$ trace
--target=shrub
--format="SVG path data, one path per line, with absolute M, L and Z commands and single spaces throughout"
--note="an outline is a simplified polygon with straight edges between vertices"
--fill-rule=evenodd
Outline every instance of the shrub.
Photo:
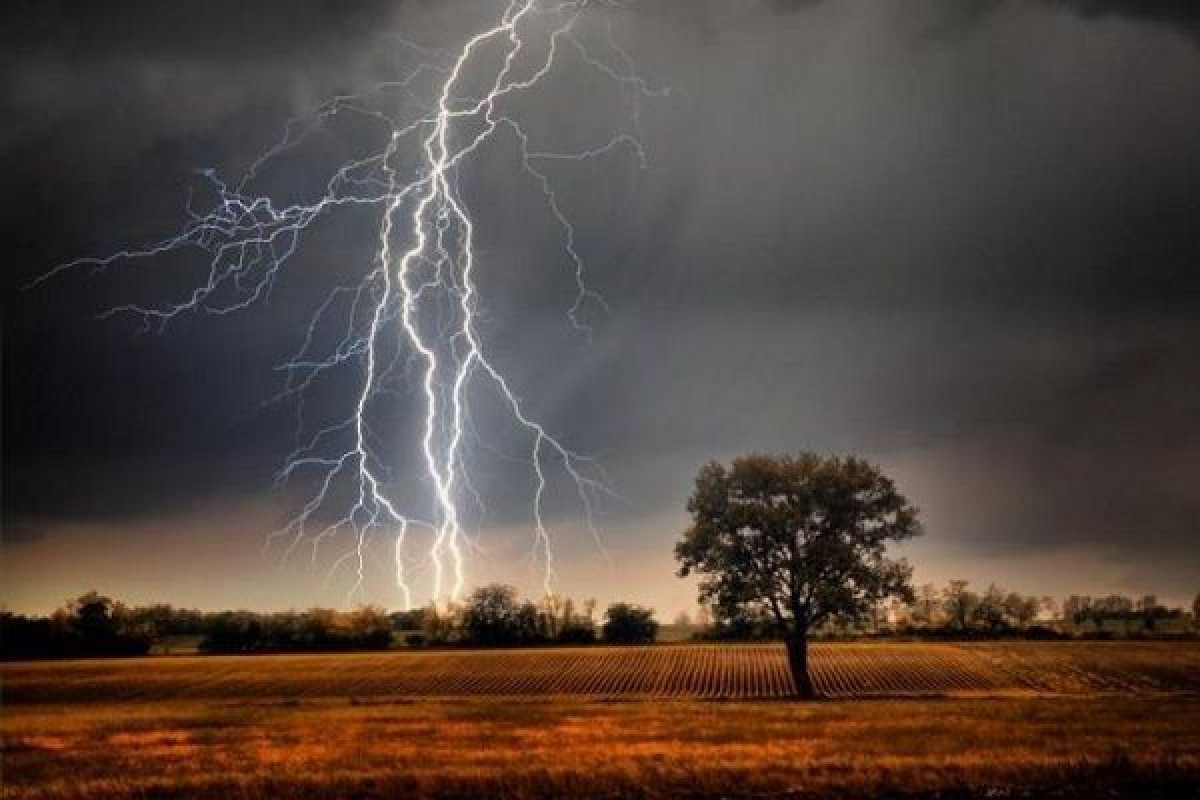
M 652 609 L 625 603 L 615 603 L 608 608 L 605 615 L 606 619 L 602 627 L 604 640 L 611 643 L 624 644 L 637 644 L 653 642 L 657 635 L 659 624 L 654 618 Z
M 152 631 L 129 616 L 125 606 L 95 592 L 90 592 L 72 601 L 48 618 L 32 618 L 5 613 L 0 621 L 0 654 L 4 658 L 46 658 L 145 655 L 152 645 Z
M 595 643 L 597 639 L 595 630 L 592 626 L 572 625 L 563 629 L 558 636 L 557 641 L 564 644 L 588 644 Z

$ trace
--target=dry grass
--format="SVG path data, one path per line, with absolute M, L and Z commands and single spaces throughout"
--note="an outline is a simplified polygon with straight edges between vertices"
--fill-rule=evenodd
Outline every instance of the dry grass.
M 1062 645 L 1023 645 L 1013 649 L 961 648 L 965 661 L 1018 686 L 1023 671 L 1066 662 L 1088 675 L 1155 675 L 1156 684 L 1131 683 L 1121 692 L 1050 695 L 1005 689 L 947 697 L 805 703 L 753 700 L 725 702 L 673 698 L 620 700 L 546 695 L 436 698 L 381 691 L 382 673 L 457 668 L 465 654 L 177 659 L 5 666 L 3 798 L 75 798 L 558 797 L 879 796 L 950 797 L 1000 791 L 1019 796 L 1195 796 L 1200 782 L 1200 697 L 1167 680 L 1144 649 L 1051 649 Z M 536 658 L 593 657 L 608 663 L 605 650 L 487 655 L 522 659 L 538 675 Z M 882 645 L 836 653 L 840 659 L 876 657 L 902 674 L 905 661 Z M 1185 647 L 1165 651 L 1186 677 L 1197 650 Z M 759 658 L 762 652 L 747 648 L 744 658 Z M 912 675 L 892 679 L 912 684 Z
M 355 705 L 345 701 L 211 703 L 198 701 L 137 705 L 33 706 L 5 709 L 5 797 L 104 798 L 161 797 L 423 797 L 493 795 L 516 797 L 564 796 L 658 796 L 673 793 L 700 795 L 875 790 L 892 786 L 915 792 L 991 786 L 1043 786 L 1091 779 L 1087 766 L 1110 766 L 1115 756 L 1131 763 L 1123 774 L 1153 774 L 1167 763 L 1170 776 L 1200 776 L 1200 698 L 1141 699 L 1009 698 L 815 703 L 714 702 L 608 703 L 573 701 L 426 701 L 403 704 Z

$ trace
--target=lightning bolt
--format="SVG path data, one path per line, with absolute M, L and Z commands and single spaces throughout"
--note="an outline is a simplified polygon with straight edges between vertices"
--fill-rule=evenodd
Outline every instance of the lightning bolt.
M 430 50 L 398 38 L 398 48 L 418 61 L 398 80 L 378 84 L 368 94 L 338 96 L 309 116 L 288 121 L 283 135 L 232 187 L 210 170 L 202 172 L 218 199 L 210 209 L 197 211 L 188 200 L 188 221 L 177 234 L 147 247 L 64 263 L 39 278 L 35 284 L 82 266 L 101 271 L 119 262 L 138 261 L 193 247 L 207 253 L 207 276 L 181 299 L 158 306 L 127 304 L 108 309 L 100 316 L 135 315 L 150 330 L 162 330 L 171 320 L 191 311 L 225 316 L 264 301 L 315 221 L 340 208 L 379 209 L 376 255 L 359 284 L 335 287 L 310 318 L 300 349 L 280 367 L 287 379 L 276 400 L 295 399 L 298 446 L 287 456 L 277 478 L 281 487 L 302 478 L 313 488 L 292 518 L 268 536 L 268 543 L 283 540 L 285 557 L 306 543 L 315 562 L 323 541 L 348 532 L 353 545 L 334 561 L 329 575 L 348 566 L 355 576 L 347 596 L 362 595 L 374 536 L 391 537 L 394 580 L 404 608 L 414 604 L 410 539 L 414 529 L 427 531 L 430 598 L 436 603 L 460 597 L 467 580 L 468 516 L 486 508 L 469 475 L 467 448 L 480 442 L 471 425 L 472 397 L 488 385 L 530 447 L 521 459 L 531 470 L 532 557 L 540 566 L 545 590 L 550 593 L 555 579 L 553 540 L 545 506 L 552 471 L 558 470 L 573 483 L 586 529 L 604 553 L 594 514 L 600 499 L 615 496 L 597 462 L 568 448 L 531 414 L 510 380 L 491 358 L 480 323 L 482 317 L 474 220 L 459 185 L 464 167 L 508 133 L 523 171 L 539 190 L 562 236 L 563 253 L 576 293 L 565 315 L 585 338 L 592 334 L 583 317 L 589 304 L 606 310 L 603 298 L 589 287 L 574 227 L 560 203 L 545 163 L 597 159 L 622 150 L 644 169 L 647 159 L 639 137 L 639 99 L 670 94 L 638 77 L 629 54 L 616 42 L 610 15 L 601 51 L 577 32 L 586 11 L 616 2 L 507 0 L 494 24 L 470 36 L 456 53 Z M 504 107 L 507 100 L 535 90 L 567 55 L 618 85 L 632 107 L 631 124 L 588 149 L 564 153 L 534 149 L 525 126 Z M 316 131 L 344 114 L 383 127 L 382 148 L 337 166 L 315 202 L 282 205 L 250 190 L 259 174 L 277 158 L 301 146 Z M 376 409 L 396 396 L 395 374 L 411 379 L 420 403 L 419 459 L 430 494 L 427 513 L 403 507 L 388 456 L 392 448 L 371 426 Z M 350 413 L 345 418 L 310 431 L 304 399 L 315 385 L 358 366 Z M 317 344 L 331 327 L 339 332 L 331 350 Z M 407 119 L 392 111 L 396 105 L 418 109 Z M 487 87 L 472 96 L 471 83 Z

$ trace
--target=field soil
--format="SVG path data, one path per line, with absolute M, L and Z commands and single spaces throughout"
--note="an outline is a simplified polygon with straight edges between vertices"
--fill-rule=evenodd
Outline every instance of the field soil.
M 3 665 L 4 698 L 7 703 L 176 700 L 183 698 L 443 697 L 478 696 L 670 697 L 712 699 L 785 698 L 794 692 L 783 647 L 777 643 L 491 650 L 394 651 L 379 653 L 262 656 L 202 656 L 22 663 Z M 897 697 L 1024 693 L 1053 694 L 1200 692 L 1200 643 L 1138 642 L 1011 642 L 959 644 L 923 643 L 813 644 L 809 664 L 816 689 L 827 698 Z
M 827 700 L 804 703 L 786 698 L 791 683 L 780 678 L 782 651 L 772 646 L 697 646 L 303 656 L 193 657 L 3 665 L 3 798 L 105 798 L 780 797 L 1200 797 L 1200 645 L 1156 643 L 1016 643 L 970 645 L 918 644 L 820 645 L 814 651 L 814 672 Z

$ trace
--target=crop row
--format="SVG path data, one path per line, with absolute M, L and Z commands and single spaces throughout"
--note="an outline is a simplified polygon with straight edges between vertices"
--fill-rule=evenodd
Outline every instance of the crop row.
M 403 652 L 364 654 L 169 658 L 9 665 L 3 669 L 5 702 L 123 701 L 185 699 L 489 696 L 543 696 L 749 698 L 778 698 L 794 693 L 784 651 L 778 644 L 732 645 L 715 644 L 613 648 Z M 1154 647 L 1129 644 L 1098 646 L 1064 643 L 970 644 L 813 644 L 809 666 L 816 688 L 828 697 L 864 697 L 1023 690 L 1045 692 L 1200 690 L 1200 647 L 1185 644 Z

